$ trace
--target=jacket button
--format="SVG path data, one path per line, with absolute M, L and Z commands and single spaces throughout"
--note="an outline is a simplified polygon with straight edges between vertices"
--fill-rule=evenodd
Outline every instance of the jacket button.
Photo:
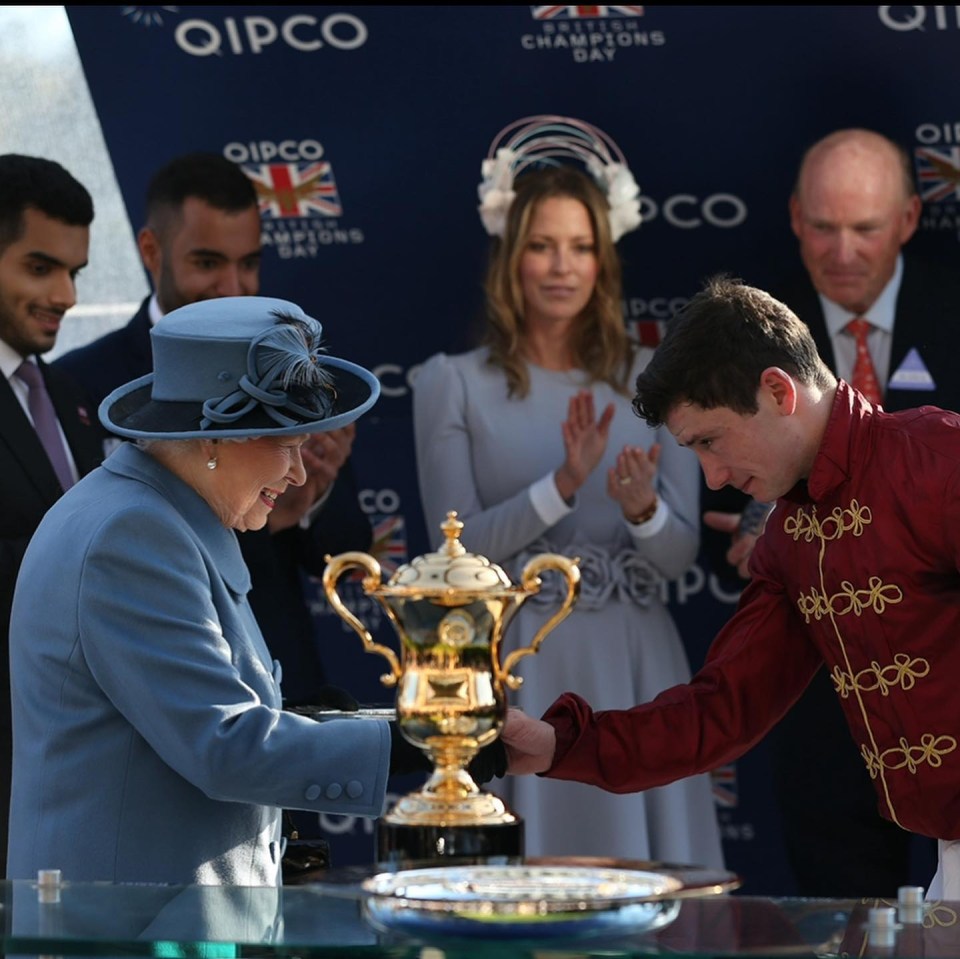
M 305 792 L 305 798 L 309 801 L 314 801 L 320 796 L 322 791 L 319 785 L 314 784 L 307 788 Z
M 332 783 L 327 786 L 325 794 L 327 798 L 335 800 L 340 798 L 343 792 L 342 784 L 336 783 Z
M 357 780 L 352 780 L 347 783 L 346 787 L 347 795 L 352 799 L 359 798 L 363 793 L 363 784 Z

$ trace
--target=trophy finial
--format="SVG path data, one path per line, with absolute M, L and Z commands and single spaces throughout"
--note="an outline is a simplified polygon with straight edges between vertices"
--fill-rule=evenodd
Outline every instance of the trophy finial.
M 441 528 L 445 535 L 446 540 L 441 550 L 448 556 L 453 557 L 464 555 L 466 551 L 459 539 L 460 534 L 464 526 L 463 522 L 457 519 L 457 512 L 453 510 L 447 512 L 446 520 L 441 524 Z

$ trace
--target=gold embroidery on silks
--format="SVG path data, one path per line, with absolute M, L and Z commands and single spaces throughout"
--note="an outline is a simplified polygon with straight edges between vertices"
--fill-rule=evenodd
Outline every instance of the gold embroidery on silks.
M 925 899 L 923 907 L 923 916 L 921 924 L 924 929 L 929 929 L 938 927 L 949 928 L 957 924 L 958 917 L 956 911 L 946 904 L 943 900 L 935 899 Z M 895 899 L 870 897 L 859 899 L 859 904 L 870 907 L 897 907 L 899 902 Z M 839 955 L 851 955 L 842 951 Z
M 894 583 L 885 583 L 877 576 L 869 577 L 866 588 L 858 588 L 848 580 L 840 581 L 838 592 L 828 593 L 824 577 L 824 560 L 827 544 L 838 540 L 848 533 L 859 538 L 872 522 L 872 511 L 853 498 L 848 508 L 834 507 L 822 520 L 815 509 L 800 509 L 784 518 L 782 530 L 796 542 L 819 543 L 818 556 L 819 583 L 797 597 L 797 606 L 806 623 L 828 619 L 838 643 L 841 662 L 833 667 L 831 675 L 835 689 L 842 700 L 854 697 L 870 742 L 861 744 L 861 754 L 872 779 L 879 779 L 890 816 L 896 824 L 901 825 L 892 802 L 885 774 L 887 770 L 905 770 L 914 774 L 922 763 L 934 768 L 941 766 L 943 756 L 957 749 L 957 740 L 948 735 L 922 734 L 919 745 L 912 745 L 902 738 L 897 746 L 882 750 L 877 743 L 864 702 L 864 694 L 877 692 L 887 697 L 892 689 L 909 690 L 931 671 L 929 661 L 902 653 L 894 654 L 892 664 L 883 665 L 875 660 L 866 668 L 854 673 L 839 623 L 841 618 L 851 614 L 859 618 L 867 611 L 882 616 L 889 606 L 903 602 L 903 590 Z
M 894 585 L 883 585 L 879 577 L 871 577 L 868 581 L 868 589 L 857 589 L 848 581 L 842 581 L 840 591 L 830 596 L 823 595 L 814 590 L 805 598 L 802 594 L 798 600 L 798 606 L 808 624 L 812 616 L 816 621 L 830 614 L 845 615 L 852 613 L 859 617 L 865 609 L 871 609 L 879 614 L 883 613 L 887 604 L 896 604 L 901 602 L 903 597 L 901 589 Z
M 868 507 L 862 507 L 857 500 L 851 500 L 850 507 L 845 510 L 836 506 L 822 522 L 817 519 L 815 508 L 811 513 L 799 508 L 794 516 L 785 517 L 783 530 L 796 541 L 802 540 L 809 542 L 819 539 L 823 542 L 839 539 L 844 533 L 849 532 L 856 536 L 860 536 L 864 528 L 872 522 L 872 513 Z
M 926 903 L 923 924 L 924 928 L 939 927 L 951 927 L 957 923 L 957 914 L 951 907 L 947 906 L 940 900 L 933 900 Z
M 941 900 L 926 899 L 923 906 L 923 916 L 920 924 L 923 929 L 944 928 L 953 927 L 957 922 L 957 913 Z M 836 954 L 842 959 L 861 959 L 865 956 L 880 954 L 880 949 L 871 948 L 869 926 L 864 924 L 863 931 L 853 943 L 857 949 L 842 949 Z M 859 903 L 863 906 L 876 908 L 883 907 L 898 907 L 897 900 L 874 898 L 860 898 Z M 885 952 L 893 952 L 884 947 Z
M 921 658 L 912 658 L 903 653 L 894 654 L 894 663 L 883 668 L 874 660 L 869 667 L 852 677 L 841 670 L 839 666 L 834 666 L 831 674 L 835 690 L 841 698 L 847 698 L 854 689 L 869 692 L 880 691 L 882 695 L 887 696 L 892 688 L 913 689 L 917 679 L 928 675 L 930 668 L 929 662 Z
M 861 753 L 871 777 L 875 779 L 882 769 L 897 770 L 906 768 L 910 773 L 915 773 L 920 765 L 925 763 L 934 768 L 939 768 L 942 764 L 942 757 L 956 750 L 958 741 L 952 736 L 948 735 L 935 736 L 929 732 L 920 736 L 920 745 L 911 745 L 901 736 L 898 746 L 883 750 L 882 753 L 871 752 L 865 745 L 861 745 Z

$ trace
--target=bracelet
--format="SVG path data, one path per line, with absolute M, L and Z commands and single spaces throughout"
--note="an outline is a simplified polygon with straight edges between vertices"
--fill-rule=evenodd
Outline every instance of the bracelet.
M 659 503 L 659 498 L 655 495 L 654 499 L 651 505 L 641 513 L 635 516 L 625 515 L 626 521 L 632 525 L 638 525 L 643 524 L 651 520 L 657 511 Z

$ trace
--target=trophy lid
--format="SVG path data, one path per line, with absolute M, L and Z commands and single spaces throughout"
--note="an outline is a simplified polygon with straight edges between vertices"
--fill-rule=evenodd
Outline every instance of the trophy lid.
M 383 592 L 410 595 L 414 593 L 432 596 L 446 596 L 452 594 L 501 594 L 517 590 L 503 569 L 483 556 L 468 552 L 459 540 L 464 523 L 458 519 L 456 511 L 449 511 L 441 527 L 445 535 L 445 541 L 438 551 L 421 555 L 396 570 Z

